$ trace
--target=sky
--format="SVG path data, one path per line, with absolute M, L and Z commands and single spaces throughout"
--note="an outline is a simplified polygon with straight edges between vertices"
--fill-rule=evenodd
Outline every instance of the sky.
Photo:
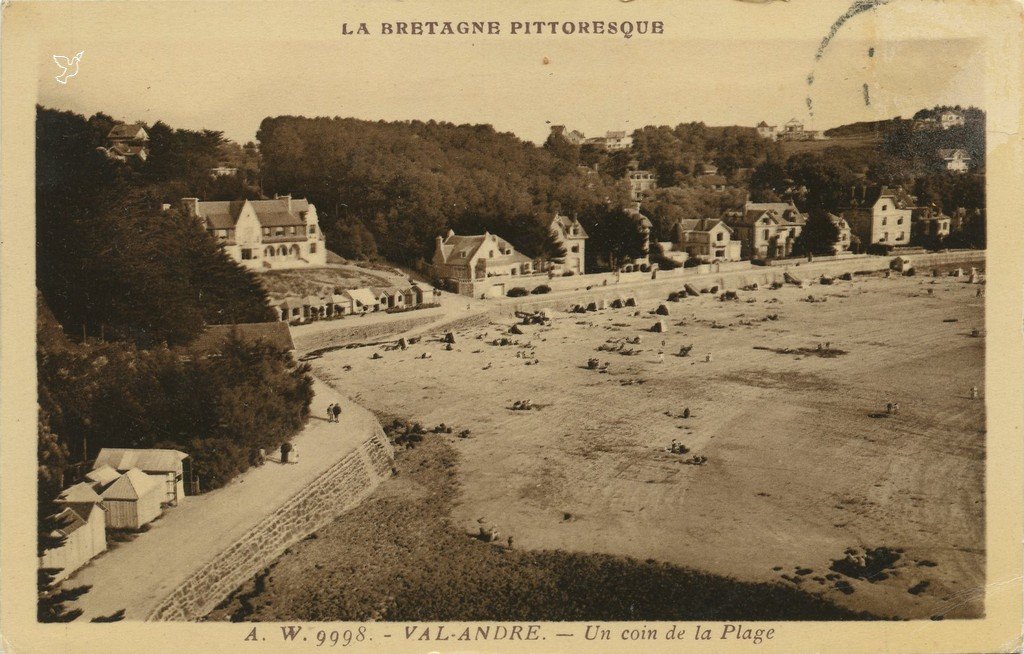
M 984 105 L 984 47 L 968 27 L 951 32 L 947 17 L 916 13 L 896 0 L 847 20 L 816 61 L 822 39 L 849 4 L 820 0 L 765 4 L 714 2 L 589 3 L 587 12 L 549 3 L 435 2 L 286 3 L 75 3 L 46 23 L 49 36 L 40 55 L 38 103 L 89 115 L 100 110 L 124 121 L 165 122 L 175 127 L 215 129 L 240 142 L 253 140 L 262 118 L 275 115 L 348 116 L 372 120 L 434 119 L 460 123 L 484 123 L 541 143 L 553 124 L 563 124 L 592 136 L 611 130 L 631 130 L 644 125 L 702 121 L 710 125 L 781 124 L 796 116 L 813 129 L 902 115 L 939 104 Z M 365 22 L 376 33 L 382 21 L 460 19 L 498 19 L 506 29 L 510 20 L 664 20 L 664 35 L 610 36 L 341 36 L 341 24 Z M 85 50 L 78 76 L 61 86 L 52 79 L 59 72 L 48 55 Z

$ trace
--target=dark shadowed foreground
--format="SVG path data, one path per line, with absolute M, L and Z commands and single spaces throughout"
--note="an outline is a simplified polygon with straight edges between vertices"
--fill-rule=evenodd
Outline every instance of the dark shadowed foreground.
M 870 615 L 846 610 L 814 595 L 776 584 L 741 582 L 672 565 L 617 556 L 546 551 L 521 551 L 477 540 L 449 522 L 448 515 L 459 488 L 456 476 L 457 456 L 447 435 L 429 435 L 419 447 L 402 453 L 397 463 L 399 476 L 382 485 L 368 501 L 285 553 L 275 564 L 240 589 L 209 617 L 216 620 L 385 620 L 408 621 L 478 620 L 537 621 L 582 620 L 807 620 L 872 619 Z

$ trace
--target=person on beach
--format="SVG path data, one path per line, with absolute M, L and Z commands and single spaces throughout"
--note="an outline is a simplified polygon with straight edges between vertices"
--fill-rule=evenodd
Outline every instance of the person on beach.
M 333 412 L 335 405 L 335 404 L 331 403 L 327 408 L 327 414 L 328 420 L 329 422 L 333 422 L 334 413 Z
M 340 422 L 340 417 L 341 409 L 339 404 L 335 403 L 332 409 L 333 418 L 336 423 Z

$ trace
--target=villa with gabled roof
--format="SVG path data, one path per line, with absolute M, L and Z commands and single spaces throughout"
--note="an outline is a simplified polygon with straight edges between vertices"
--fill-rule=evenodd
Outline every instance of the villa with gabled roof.
M 488 232 L 481 235 L 456 235 L 453 230 L 449 230 L 445 238 L 437 237 L 432 263 L 436 274 L 440 279 L 459 280 L 476 280 L 497 276 L 527 275 L 533 273 L 533 260 L 518 252 L 507 240 Z
M 550 228 L 556 240 L 565 248 L 566 254 L 562 264 L 558 267 L 565 271 L 571 271 L 576 274 L 585 274 L 585 242 L 589 237 L 585 230 L 576 217 L 569 217 L 556 213 L 552 220 Z
M 204 227 L 224 248 L 231 257 L 244 266 L 254 271 L 288 268 L 316 267 L 326 265 L 325 237 L 319 227 L 316 209 L 312 203 L 286 195 L 267 200 L 201 201 L 196 198 L 183 198 L 183 204 L 190 215 L 201 220 Z

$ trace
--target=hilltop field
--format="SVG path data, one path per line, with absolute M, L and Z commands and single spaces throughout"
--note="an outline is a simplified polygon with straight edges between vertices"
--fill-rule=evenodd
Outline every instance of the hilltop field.
M 634 611 L 605 619 L 668 619 L 651 607 L 676 602 L 675 619 L 711 617 L 870 615 L 911 619 L 980 617 L 983 613 L 985 402 L 970 397 L 974 385 L 984 394 L 984 348 L 983 297 L 961 279 L 922 275 L 915 277 L 858 276 L 836 285 L 742 291 L 732 302 L 705 295 L 668 304 L 667 333 L 650 333 L 656 304 L 584 314 L 556 313 L 550 326 L 522 326 L 522 336 L 507 333 L 514 319 L 457 333 L 450 352 L 435 334 L 398 351 L 367 347 L 331 351 L 313 363 L 317 374 L 359 403 L 382 414 L 453 427 L 455 435 L 427 434 L 420 448 L 399 455 L 400 476 L 377 492 L 375 515 L 350 514 L 285 555 L 244 593 L 246 611 L 261 619 L 332 618 L 373 615 L 382 619 L 444 619 L 412 601 L 429 586 L 441 583 L 450 596 L 502 597 L 515 606 L 577 606 L 595 574 L 624 567 L 636 573 L 636 589 L 623 580 L 614 595 L 636 593 L 649 599 Z M 769 606 L 764 613 L 720 599 L 701 612 L 701 601 L 754 589 Z M 493 524 L 513 546 L 484 545 L 466 535 L 481 524 Z M 486 563 L 496 552 L 530 559 L 520 567 Z M 554 573 L 571 579 L 577 571 L 579 582 L 544 582 Z M 672 440 L 686 447 L 686 453 L 670 452 Z M 888 402 L 899 402 L 898 414 L 886 414 Z M 532 401 L 527 411 L 513 408 L 521 400 Z M 374 546 L 354 547 L 353 536 Z

